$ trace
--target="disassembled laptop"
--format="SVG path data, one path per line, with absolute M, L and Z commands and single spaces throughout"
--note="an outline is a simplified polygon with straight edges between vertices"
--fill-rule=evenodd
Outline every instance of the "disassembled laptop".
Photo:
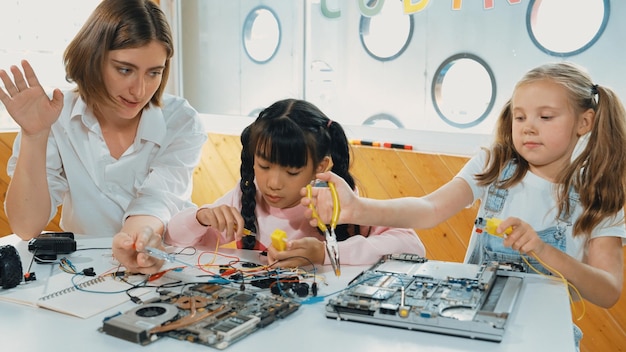
M 500 342 L 506 330 L 506 324 L 518 298 L 523 278 L 522 267 L 494 262 L 477 265 L 450 262 L 430 261 L 417 255 L 409 254 L 386 255 L 377 263 L 351 281 L 347 289 L 343 291 L 336 297 L 330 299 L 326 306 L 326 316 L 330 318 L 389 326 Z

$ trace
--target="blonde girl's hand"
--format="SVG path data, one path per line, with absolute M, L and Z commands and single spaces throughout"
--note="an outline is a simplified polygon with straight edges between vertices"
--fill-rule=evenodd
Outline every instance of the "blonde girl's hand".
M 51 126 L 58 118 L 63 107 L 63 93 L 58 89 L 54 89 L 52 99 L 50 99 L 40 84 L 30 64 L 25 60 L 22 61 L 23 74 L 17 66 L 11 66 L 10 70 L 13 76 L 13 81 L 5 70 L 0 70 L 0 78 L 4 85 L 4 90 L 0 89 L 0 99 L 13 119 L 21 128 L 25 136 L 33 135 L 37 135 L 41 133 L 48 133 Z
M 227 241 L 231 241 L 235 239 L 240 240 L 243 234 L 244 221 L 238 209 L 234 207 L 226 205 L 220 205 L 215 207 L 203 207 L 198 209 L 196 213 L 196 218 L 199 223 L 205 226 L 211 227 L 219 232 L 224 233 Z
M 307 187 L 301 189 L 301 205 L 306 207 L 304 215 L 309 221 L 311 226 L 317 226 L 318 220 L 313 217 L 313 213 L 309 206 L 310 204 L 314 205 L 319 216 L 325 224 L 330 223 L 333 210 L 333 202 L 331 193 L 329 187 L 312 187 L 310 200 L 307 196 Z M 326 182 L 334 182 L 338 195 L 340 206 L 340 215 L 338 220 L 338 224 L 348 223 L 352 223 L 352 218 L 354 211 L 354 207 L 358 198 L 356 194 L 350 187 L 344 179 L 332 172 L 327 172 L 316 174 L 317 179 Z
M 540 255 L 546 244 L 538 235 L 536 231 L 527 223 L 516 217 L 509 217 L 501 222 L 496 231 L 499 233 L 505 233 L 507 228 L 511 227 L 512 231 L 508 234 L 505 234 L 503 244 L 523 254 L 529 254 L 533 251 L 536 255 Z
M 269 264 L 275 263 L 273 266 L 285 268 L 290 268 L 311 266 L 311 264 L 322 265 L 325 259 L 325 243 L 313 237 L 307 237 L 295 240 L 289 240 L 287 243 L 287 248 L 283 251 L 279 251 L 271 245 L 267 250 Z

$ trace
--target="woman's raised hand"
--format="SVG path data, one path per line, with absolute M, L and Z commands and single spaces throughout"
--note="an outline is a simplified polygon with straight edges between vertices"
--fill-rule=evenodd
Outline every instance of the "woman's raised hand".
M 54 89 L 51 100 L 48 96 L 40 84 L 31 65 L 25 60 L 21 61 L 23 72 L 16 66 L 11 66 L 10 70 L 13 76 L 13 80 L 5 70 L 0 70 L 0 78 L 4 85 L 4 90 L 0 89 L 0 99 L 11 116 L 20 127 L 25 135 L 36 135 L 40 133 L 46 133 L 46 138 L 52 124 L 57 120 L 63 107 L 63 93 L 58 89 Z

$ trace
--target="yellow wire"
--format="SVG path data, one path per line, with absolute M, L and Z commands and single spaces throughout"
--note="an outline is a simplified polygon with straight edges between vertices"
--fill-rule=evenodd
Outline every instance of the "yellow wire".
M 200 259 L 204 253 L 211 253 L 210 251 L 206 251 L 199 254 L 197 261 L 197 266 L 200 270 L 205 271 L 209 270 L 208 268 L 212 266 L 213 266 L 213 264 L 217 259 L 217 255 L 219 247 L 220 242 L 219 240 L 219 236 L 220 235 L 216 236 L 216 242 L 215 249 L 213 252 L 213 259 L 207 263 L 200 263 Z
M 566 279 L 561 273 L 550 266 L 541 260 L 534 252 L 529 252 L 541 265 L 549 270 L 559 276 L 565 285 L 573 290 L 579 298 L 581 303 L 582 308 L 582 312 L 576 319 L 577 321 L 581 320 L 584 316 L 586 312 L 585 302 L 577 288 Z M 527 265 L 534 271 L 539 274 L 543 276 L 550 276 L 538 270 L 528 261 L 524 255 L 521 255 L 522 258 Z M 577 310 L 572 296 L 570 291 L 568 289 L 568 296 L 573 313 L 576 314 Z

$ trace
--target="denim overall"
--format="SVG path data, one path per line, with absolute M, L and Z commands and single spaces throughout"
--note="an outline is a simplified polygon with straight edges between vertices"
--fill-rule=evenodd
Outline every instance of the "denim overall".
M 502 263 L 514 263 L 523 267 L 526 272 L 535 272 L 535 270 L 547 275 L 552 275 L 549 271 L 540 264 L 533 256 L 525 255 L 526 261 L 522 260 L 521 253 L 503 245 L 503 239 L 499 237 L 490 235 L 485 232 L 480 233 L 474 233 L 477 238 L 476 244 L 469 258 L 468 262 L 474 264 L 480 264 L 486 261 L 496 261 Z M 538 236 L 546 243 L 564 252 L 566 251 L 566 232 L 568 228 L 572 226 L 570 215 L 564 209 L 556 221 L 556 225 L 536 232 Z M 486 199 L 484 199 L 484 208 L 481 217 L 485 218 L 499 218 L 499 214 L 502 210 L 508 195 L 508 190 L 498 188 L 495 183 L 489 186 Z M 498 181 L 506 180 L 511 177 L 516 168 L 516 164 L 509 162 L 505 167 Z M 576 347 L 579 351 L 579 344 L 582 337 L 582 331 L 574 324 L 574 334 Z M 579 202 L 579 195 L 572 189 L 569 194 L 571 209 Z M 528 266 L 527 262 L 531 264 L 532 268 Z

